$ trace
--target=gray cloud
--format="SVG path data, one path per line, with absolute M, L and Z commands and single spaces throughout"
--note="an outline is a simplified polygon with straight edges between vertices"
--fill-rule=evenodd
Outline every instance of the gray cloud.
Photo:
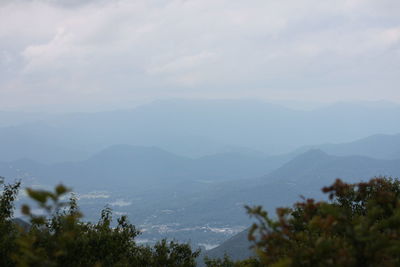
M 36 106 L 48 107 L 55 106 L 65 109 L 76 109 L 123 106 L 159 98 L 172 97 L 205 97 L 209 98 L 254 97 L 266 99 L 289 99 L 319 101 L 388 99 L 400 102 L 400 92 L 398 88 L 400 73 L 400 1 L 340 0 L 333 2 L 313 0 L 289 1 L 264 1 L 201 0 L 91 1 L 25 1 L 4 2 L 0 7 L 0 104 L 4 108 L 26 108 Z
M 71 8 L 80 7 L 85 5 L 94 4 L 99 4 L 104 3 L 108 0 L 1 0 L 0 5 L 19 4 L 42 4 L 58 6 L 58 7 Z

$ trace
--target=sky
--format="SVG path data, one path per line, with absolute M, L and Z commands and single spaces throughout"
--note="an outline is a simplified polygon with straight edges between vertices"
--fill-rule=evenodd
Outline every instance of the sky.
M 0 0 L 0 110 L 90 111 L 129 107 L 156 100 L 171 98 L 206 98 L 261 99 L 267 101 L 302 101 L 328 103 L 339 101 L 373 101 L 382 100 L 400 102 L 400 1 L 396 0 L 283 0 L 277 1 L 261 0 L 37 0 Z

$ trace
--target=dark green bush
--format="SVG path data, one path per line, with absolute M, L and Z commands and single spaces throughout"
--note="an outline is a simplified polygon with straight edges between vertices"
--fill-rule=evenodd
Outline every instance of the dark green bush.
M 195 258 L 199 255 L 199 251 L 193 251 L 188 244 L 181 244 L 171 241 L 162 240 L 153 246 L 143 246 L 136 244 L 135 239 L 140 233 L 124 216 L 117 219 L 117 226 L 112 228 L 112 213 L 110 209 L 104 209 L 101 214 L 100 220 L 96 223 L 83 222 L 76 201 L 73 197 L 67 202 L 61 201 L 62 197 L 69 191 L 62 185 L 56 187 L 54 192 L 28 189 L 27 193 L 47 214 L 39 216 L 32 213 L 29 206 L 22 206 L 22 212 L 29 217 L 30 223 L 29 229 L 24 229 L 16 224 L 13 220 L 14 201 L 17 195 L 20 183 L 15 184 L 3 186 L 3 191 L 0 197 L 0 266 L 141 266 L 157 267 L 166 266 L 186 267 L 195 266 Z
M 324 193 L 329 194 L 330 202 L 317 202 L 310 198 L 295 204 L 293 208 L 281 208 L 277 210 L 277 219 L 273 221 L 261 207 L 248 208 L 249 213 L 257 218 L 258 223 L 254 224 L 249 234 L 249 238 L 254 242 L 261 263 L 267 266 L 400 266 L 400 181 L 383 177 L 373 179 L 366 183 L 347 184 L 338 179 L 332 186 L 323 188 Z

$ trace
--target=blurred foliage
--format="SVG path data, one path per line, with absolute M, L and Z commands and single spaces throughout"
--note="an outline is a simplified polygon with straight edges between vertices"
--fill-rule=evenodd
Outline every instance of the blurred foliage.
M 43 216 L 31 213 L 31 208 L 26 205 L 22 206 L 22 213 L 28 217 L 30 222 L 30 227 L 26 228 L 20 227 L 13 219 L 14 200 L 17 196 L 20 182 L 9 185 L 4 185 L 0 198 L 0 266 L 141 266 L 158 267 L 165 266 L 188 267 L 196 265 L 195 260 L 201 251 L 193 251 L 188 244 L 179 244 L 173 241 L 169 242 L 162 240 L 151 247 L 136 244 L 135 239 L 140 233 L 124 216 L 117 219 L 117 225 L 112 227 L 112 211 L 107 208 L 102 211 L 98 223 L 83 222 L 75 197 L 73 196 L 67 201 L 63 201 L 69 190 L 61 185 L 57 186 L 53 192 L 39 190 L 27 189 L 28 196 L 35 201 L 44 212 Z M 0 179 L 2 184 L 4 179 Z
M 277 219 L 271 219 L 262 207 L 247 207 L 249 213 L 257 219 L 249 232 L 249 239 L 254 242 L 254 246 L 261 263 L 266 266 L 400 266 L 400 181 L 389 178 L 381 177 L 363 183 L 347 184 L 338 179 L 332 186 L 323 188 L 323 192 L 329 194 L 330 202 L 318 202 L 312 199 L 305 199 L 301 202 L 297 203 L 291 208 L 283 208 L 277 209 Z
M 229 256 L 225 254 L 223 259 L 211 259 L 206 257 L 204 260 L 206 266 L 209 267 L 260 267 L 264 266 L 257 259 L 253 258 L 248 259 L 239 261 L 235 261 L 231 260 Z
M 312 199 L 304 199 L 290 208 L 278 208 L 276 219 L 272 219 L 261 206 L 247 207 L 249 214 L 257 219 L 249 232 L 249 240 L 253 242 L 257 257 L 241 261 L 233 261 L 226 255 L 221 259 L 204 259 L 206 267 L 312 266 L 400 266 L 400 181 L 391 178 L 379 177 L 363 183 L 347 184 L 338 179 L 333 185 L 322 189 L 329 197 L 329 201 L 316 201 Z M 37 203 L 44 213 L 39 215 L 32 212 L 29 206 L 23 204 L 21 211 L 29 220 L 30 224 L 28 228 L 19 226 L 13 218 L 14 205 L 21 183 L 5 184 L 0 176 L 0 183 L 3 188 L 0 195 L 0 266 L 112 266 L 187 267 L 196 266 L 195 260 L 201 251 L 193 251 L 189 245 L 161 240 L 153 246 L 138 245 L 134 240 L 140 233 L 128 220 L 126 216 L 118 217 L 116 226 L 112 226 L 112 211 L 105 207 L 97 223 L 84 222 L 74 194 L 65 202 L 69 189 L 61 185 L 57 186 L 53 192 L 41 190 L 27 189 L 27 195 Z
M 0 266 L 15 266 L 11 259 L 11 255 L 17 251 L 18 247 L 16 243 L 19 231 L 18 227 L 12 220 L 14 208 L 13 204 L 17 196 L 20 183 L 18 182 L 11 185 L 4 185 L 2 192 L 0 195 Z M 0 176 L 0 184 L 4 184 L 4 178 Z

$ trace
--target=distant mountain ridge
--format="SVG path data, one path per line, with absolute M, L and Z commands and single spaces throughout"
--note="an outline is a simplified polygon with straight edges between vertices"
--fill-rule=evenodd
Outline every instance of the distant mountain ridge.
M 383 134 L 378 134 L 370 136 L 351 142 L 342 143 L 336 144 L 324 144 L 320 145 L 308 146 L 298 149 L 296 153 L 301 153 L 307 150 L 312 149 L 319 149 L 329 154 L 334 155 L 341 156 L 358 155 L 367 156 L 372 158 L 385 159 L 400 159 L 400 133 L 398 134 L 389 135 Z
M 194 180 L 207 180 L 212 182 L 257 177 L 276 169 L 289 159 L 284 156 L 280 157 L 269 157 L 262 154 L 234 153 L 227 153 L 211 155 L 194 159 L 177 155 L 155 147 L 134 146 L 128 145 L 116 145 L 105 149 L 83 161 L 58 163 L 54 164 L 43 164 L 27 159 L 0 163 L 0 171 L 5 175 L 18 176 L 17 170 L 21 173 L 28 174 L 37 178 L 43 183 L 52 184 L 59 182 L 65 182 L 75 186 L 80 186 L 86 183 L 104 184 L 104 188 L 109 186 L 114 187 L 121 183 L 128 185 L 161 184 Z
M 11 161 L 26 157 L 45 163 L 81 160 L 92 154 L 112 145 L 121 144 L 155 146 L 180 155 L 196 157 L 223 152 L 227 152 L 226 148 L 242 148 L 261 151 L 270 155 L 288 153 L 298 147 L 309 144 L 328 143 L 340 143 L 381 132 L 389 134 L 400 133 L 400 126 L 397 122 L 400 115 L 400 105 L 385 106 L 351 103 L 331 106 L 314 110 L 295 110 L 259 101 L 229 100 L 175 100 L 173 101 L 159 101 L 130 110 L 92 113 L 82 113 L 52 116 L 47 117 L 40 121 L 33 121 L 8 127 L 0 127 L 0 146 L 3 152 L 0 156 L 0 161 Z
M 273 212 L 276 207 L 288 205 L 299 199 L 300 195 L 311 197 L 322 198 L 321 188 L 334 182 L 337 177 L 349 182 L 354 182 L 363 180 L 367 180 L 374 176 L 385 175 L 395 177 L 400 177 L 400 160 L 382 160 L 359 156 L 350 156 L 342 157 L 329 155 L 319 150 L 311 150 L 295 158 L 269 174 L 260 178 L 225 182 L 214 186 L 202 200 L 194 203 L 188 203 L 184 210 L 193 210 L 193 220 L 203 220 L 201 214 L 195 212 L 212 206 L 214 210 L 206 211 L 205 216 L 222 220 L 225 218 L 231 218 L 231 222 L 239 223 L 247 221 L 244 208 L 240 208 L 246 204 L 251 205 L 264 205 L 268 211 Z

